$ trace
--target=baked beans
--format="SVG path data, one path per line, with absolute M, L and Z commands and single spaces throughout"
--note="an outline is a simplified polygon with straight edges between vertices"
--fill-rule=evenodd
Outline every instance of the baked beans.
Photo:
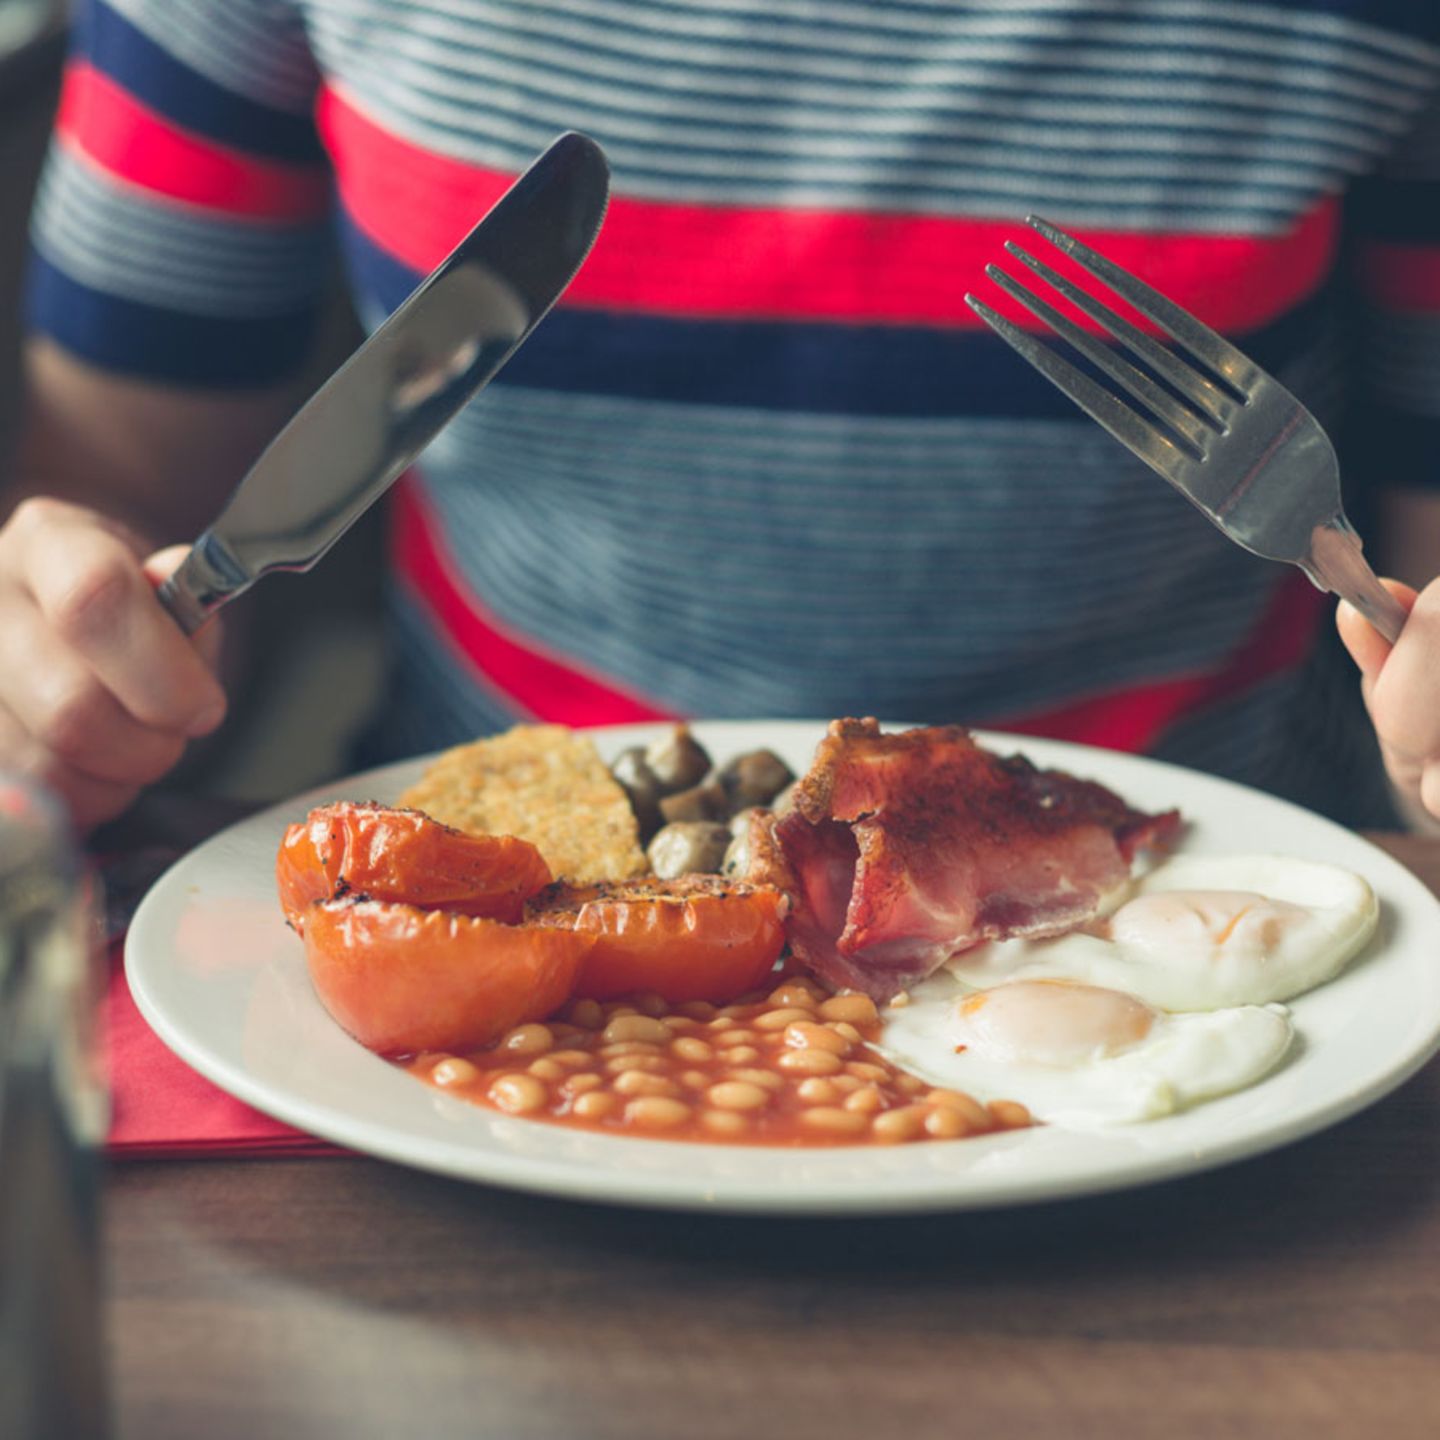
M 605 1132 L 727 1143 L 793 1146 L 890 1144 L 959 1139 L 1031 1124 L 1024 1106 L 1005 1099 L 984 1104 L 962 1092 L 936 1088 L 890 1063 L 870 1046 L 881 1030 L 878 1013 L 870 998 L 856 994 L 831 995 L 808 977 L 790 977 L 768 992 L 757 992 L 722 1007 L 695 1001 L 670 1007 L 657 995 L 643 994 L 612 1002 L 574 1001 L 553 1022 L 519 1025 L 490 1049 L 460 1056 L 429 1053 L 402 1062 L 414 1075 L 450 1093 L 516 1116 Z

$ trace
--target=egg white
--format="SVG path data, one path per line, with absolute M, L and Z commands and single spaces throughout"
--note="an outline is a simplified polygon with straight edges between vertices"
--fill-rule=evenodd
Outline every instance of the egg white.
M 1287 1014 L 1281 1006 L 1248 1006 L 1201 1014 L 1154 1014 L 1144 1038 L 1119 1037 L 1113 1050 L 1102 1040 L 1083 1054 L 1068 1055 L 1066 1063 L 1054 1063 L 1055 1050 L 1042 1038 L 1027 1057 L 1024 1037 L 987 1036 L 959 1015 L 960 1001 L 975 994 L 942 971 L 911 990 L 904 1004 L 884 1008 L 879 1049 L 893 1062 L 937 1086 L 961 1090 L 982 1101 L 1006 1099 L 1022 1102 L 1037 1120 L 1070 1129 L 1089 1130 L 1139 1122 L 1169 1115 L 1205 1100 L 1245 1088 L 1269 1073 L 1287 1053 L 1294 1034 Z M 1043 1013 L 1037 1027 L 1053 1036 L 1055 1027 Z
M 1166 1011 L 1204 1011 L 1289 1000 L 1334 977 L 1363 949 L 1378 925 L 1378 902 L 1366 880 L 1338 867 L 1274 855 L 1172 856 L 1116 896 L 1109 914 L 1090 930 L 1046 940 L 992 943 L 953 957 L 946 968 L 968 986 L 984 988 L 1018 979 L 1067 978 L 1128 992 Z

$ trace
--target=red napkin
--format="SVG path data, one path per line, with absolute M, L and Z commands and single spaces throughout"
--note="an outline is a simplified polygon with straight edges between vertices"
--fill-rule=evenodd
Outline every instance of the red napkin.
M 125 979 L 120 942 L 111 946 L 107 991 L 102 1005 L 101 1024 L 111 1095 L 112 1116 L 106 1149 L 111 1157 L 124 1159 L 175 1156 L 325 1155 L 343 1153 L 336 1147 L 266 1116 L 220 1090 L 181 1061 L 155 1035 L 136 1008 Z

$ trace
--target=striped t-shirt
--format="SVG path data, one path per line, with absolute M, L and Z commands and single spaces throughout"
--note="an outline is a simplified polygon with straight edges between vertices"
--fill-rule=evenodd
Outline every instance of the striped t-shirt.
M 965 305 L 1032 209 L 1080 235 L 1228 334 L 1300 396 L 1344 441 L 1352 516 L 1364 528 L 1378 484 L 1440 485 L 1440 8 L 1407 0 L 613 0 L 91 0 L 80 7 L 53 150 L 35 209 L 32 324 L 94 364 L 186 385 L 234 387 L 275 380 L 299 363 L 338 250 L 364 324 L 380 322 L 557 132 L 588 131 L 610 155 L 615 191 L 601 239 L 567 295 L 497 379 L 433 445 L 391 501 L 393 676 L 370 754 L 412 754 L 529 716 L 587 724 L 666 716 L 878 716 L 1001 727 L 1162 754 L 1365 819 L 1354 767 L 1371 754 L 1349 677 L 1328 671 L 1326 604 L 1298 572 L 1243 553 L 1007 350 Z

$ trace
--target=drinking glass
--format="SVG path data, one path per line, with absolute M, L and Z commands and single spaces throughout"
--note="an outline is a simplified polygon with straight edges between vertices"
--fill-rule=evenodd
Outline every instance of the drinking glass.
M 108 1114 L 95 1043 L 102 952 L 95 887 L 73 844 L 60 808 L 35 786 L 0 775 L 0 1435 L 7 1440 L 103 1440 L 108 1428 L 101 1329 L 98 1241 L 98 1149 Z

